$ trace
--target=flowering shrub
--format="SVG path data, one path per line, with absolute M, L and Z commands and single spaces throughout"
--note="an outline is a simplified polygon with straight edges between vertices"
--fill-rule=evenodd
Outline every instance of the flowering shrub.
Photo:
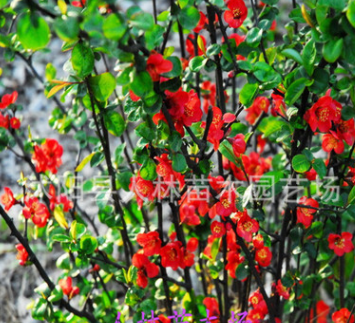
M 355 216 L 355 122 L 355 0 L 321 0 L 293 1 L 284 8 L 278 0 L 187 0 L 171 1 L 169 8 L 152 0 L 152 15 L 135 5 L 123 10 L 117 2 L 99 0 L 46 2 L 0 0 L 1 25 L 7 32 L 0 34 L 0 43 L 9 64 L 16 64 L 16 59 L 23 60 L 35 78 L 42 82 L 45 96 L 56 103 L 48 122 L 55 132 L 71 136 L 78 146 L 74 169 L 63 162 L 63 156 L 71 154 L 53 134 L 39 139 L 34 128 L 27 125 L 26 108 L 21 106 L 21 89 L 5 89 L 0 102 L 0 151 L 9 150 L 29 169 L 19 174 L 18 186 L 2 188 L 0 213 L 17 241 L 11 238 L 20 266 L 35 266 L 44 283 L 36 289 L 38 295 L 31 307 L 33 319 L 51 322 L 135 322 L 160 321 L 256 322 L 355 322 L 355 270 L 353 237 Z M 50 253 L 54 247 L 62 253 L 56 262 L 59 275 L 50 275 L 42 265 L 33 249 L 34 240 L 41 240 Z M 57 71 L 47 55 L 55 38 L 62 40 L 62 51 L 70 54 L 62 78 L 57 77 Z M 39 52 L 49 59 L 43 77 L 32 64 Z M 96 209 L 88 206 L 88 198 L 82 199 L 80 192 L 91 197 L 96 193 Z M 80 183 L 84 168 L 93 176 Z M 19 212 L 18 221 L 11 221 L 12 212 Z M 287 10 L 287 22 L 281 21 L 283 10 Z

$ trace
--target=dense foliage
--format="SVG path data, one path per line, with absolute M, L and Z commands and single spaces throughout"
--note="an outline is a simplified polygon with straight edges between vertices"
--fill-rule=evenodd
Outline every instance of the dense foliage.
M 32 307 L 33 319 L 52 322 L 134 322 L 157 321 L 258 322 L 354 322 L 355 274 L 353 235 L 355 216 L 355 165 L 353 155 L 355 144 L 355 0 L 310 0 L 288 3 L 284 9 L 278 0 L 195 0 L 170 1 L 170 6 L 152 0 L 152 15 L 135 5 L 124 10 L 114 1 L 89 0 L 73 1 L 0 0 L 0 45 L 8 65 L 23 60 L 35 78 L 42 82 L 46 97 L 56 103 L 48 123 L 55 131 L 76 141 L 78 146 L 75 169 L 62 163 L 63 154 L 71 154 L 52 134 L 39 139 L 34 128 L 26 127 L 26 108 L 17 103 L 22 89 L 5 89 L 0 104 L 0 151 L 8 149 L 29 168 L 19 175 L 18 187 L 2 188 L 0 213 L 18 242 L 16 246 L 20 266 L 34 265 L 45 282 L 36 289 L 38 296 Z M 55 281 L 44 268 L 33 250 L 38 241 L 44 242 L 49 253 L 55 248 L 63 253 L 55 263 L 60 273 Z M 50 60 L 52 40 L 61 38 L 63 55 L 71 54 L 63 68 L 65 77 L 60 78 Z M 32 64 L 38 53 L 49 59 L 44 76 Z M 19 221 L 13 222 L 8 212 L 19 212 Z M 82 174 L 90 168 L 92 176 L 81 182 Z M 94 198 L 98 208 L 89 207 L 88 200 Z

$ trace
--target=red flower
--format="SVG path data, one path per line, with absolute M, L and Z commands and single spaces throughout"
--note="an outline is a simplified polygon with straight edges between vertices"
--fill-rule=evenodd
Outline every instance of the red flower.
M 185 223 L 186 225 L 193 226 L 200 224 L 201 222 L 199 217 L 195 212 L 196 209 L 194 205 L 184 204 L 182 204 L 180 208 L 180 219 L 181 223 Z
M 340 120 L 337 127 L 337 133 L 339 137 L 340 138 L 344 140 L 345 140 L 346 143 L 351 146 L 354 142 L 355 138 L 355 127 L 354 120 L 353 118 L 347 121 L 341 120 Z
M 29 255 L 28 254 L 25 248 L 22 244 L 18 244 L 17 243 L 16 248 L 18 251 L 18 253 L 16 257 L 19 261 L 19 263 L 21 266 L 25 266 L 28 260 Z
M 5 192 L 1 197 L 1 202 L 4 206 L 5 207 L 5 211 L 9 211 L 13 205 L 17 204 L 17 200 L 14 197 L 12 192 L 10 188 L 6 187 L 4 188 Z
M 220 238 L 224 235 L 226 231 L 225 229 L 225 225 L 222 223 L 217 221 L 213 221 L 210 227 L 212 235 L 216 238 Z
M 208 20 L 205 14 L 201 11 L 199 12 L 200 14 L 200 19 L 197 25 L 193 30 L 195 33 L 199 33 L 203 28 L 204 30 L 205 25 L 208 24 Z
M 271 25 L 270 27 L 270 31 L 275 31 L 276 29 L 277 24 L 276 20 L 274 20 Z
M 4 116 L 0 111 L 0 128 L 3 128 L 8 129 L 9 127 L 9 117 L 8 115 Z
M 317 176 L 317 173 L 313 168 L 307 172 L 305 172 L 305 174 L 306 178 L 310 181 L 314 181 L 315 180 Z
M 302 223 L 307 229 L 311 224 L 313 219 L 313 215 L 317 210 L 310 208 L 306 208 L 298 207 L 297 210 L 297 223 Z M 311 198 L 306 198 L 308 197 L 304 196 L 299 200 L 299 204 L 300 204 L 316 208 L 320 207 L 317 201 Z
M 22 211 L 25 218 L 28 219 L 32 218 L 33 223 L 39 227 L 44 227 L 47 223 L 50 216 L 50 214 L 45 204 L 39 202 L 37 197 L 29 197 L 27 194 L 25 197 L 25 206 Z
M 85 6 L 86 2 L 86 0 L 82 0 L 78 1 L 72 1 L 72 2 L 71 4 L 76 7 L 83 8 L 81 7 Z
M 66 195 L 62 194 L 59 195 L 61 196 L 56 196 L 56 193 L 55 188 L 51 183 L 50 185 L 49 191 L 50 199 L 50 210 L 53 211 L 56 205 L 62 204 L 63 206 L 63 211 L 66 212 L 67 212 L 72 209 L 74 205 L 72 201 L 68 199 L 68 198 Z
M 159 81 L 160 77 L 161 74 L 169 72 L 173 69 L 173 64 L 172 62 L 168 60 L 163 58 L 164 57 L 160 54 L 156 53 L 157 54 L 151 54 L 148 59 L 147 62 L 146 70 L 150 75 L 153 81 L 154 82 L 155 82 Z
M 18 96 L 18 92 L 16 91 L 15 91 L 11 94 L 7 94 L 3 95 L 3 96 L 0 103 L 0 109 L 4 109 L 10 105 L 10 104 L 14 104 L 16 101 Z
M 249 176 L 254 176 L 253 180 L 257 180 L 258 177 L 262 175 L 271 168 L 271 158 L 261 158 L 259 154 L 255 152 L 252 152 L 248 155 L 250 156 L 244 155 L 242 157 L 243 164 L 246 172 Z
M 246 143 L 244 139 L 244 135 L 242 134 L 237 134 L 233 139 L 232 145 L 233 149 L 233 151 L 236 157 L 239 157 L 241 153 L 243 155 L 246 149 Z
M 19 119 L 15 117 L 12 117 L 10 120 L 10 124 L 13 129 L 19 129 L 19 128 L 21 125 L 21 123 Z
M 159 273 L 159 267 L 155 264 L 149 261 L 148 257 L 146 255 L 139 253 L 137 253 L 133 255 L 132 260 L 132 265 L 136 267 L 138 269 L 138 273 L 137 284 L 142 288 L 146 288 L 148 284 L 148 277 L 151 278 L 156 277 Z
M 192 239 L 191 237 L 187 243 L 186 248 L 186 249 L 191 252 L 193 252 L 197 249 L 199 242 L 197 238 L 192 237 Z
M 331 130 L 330 129 L 330 133 L 323 136 L 322 147 L 323 150 L 327 152 L 331 152 L 333 150 L 336 152 L 334 153 L 341 154 L 344 150 L 344 144 L 342 140 L 337 134 L 337 133 Z
M 181 259 L 180 268 L 185 269 L 186 267 L 190 267 L 194 265 L 195 261 L 194 260 L 194 254 L 191 252 L 186 248 L 182 247 L 181 250 Z
M 203 103 L 203 109 L 206 114 L 208 111 L 209 106 L 215 106 L 216 104 L 216 84 L 209 81 L 205 81 L 201 83 L 201 94 L 204 100 Z
M 276 117 L 276 116 L 280 115 L 285 117 L 286 109 L 286 104 L 285 104 L 283 96 L 274 93 L 271 95 L 272 99 L 272 103 L 271 114 Z
M 165 316 L 161 314 L 157 317 L 159 318 L 159 322 L 162 323 L 171 323 L 171 320 Z
M 191 126 L 192 123 L 200 121 L 202 117 L 201 103 L 196 93 L 192 90 L 188 93 L 184 91 L 180 88 L 177 92 L 173 92 L 165 91 L 166 97 L 165 102 L 169 113 L 174 123 L 176 130 L 184 137 L 184 133 L 183 126 Z M 167 123 L 164 114 L 161 112 L 156 114 L 153 118 L 153 122 L 156 124 L 161 120 Z
M 246 18 L 248 13 L 248 10 L 243 0 L 230 0 L 227 2 L 227 6 L 229 10 L 226 10 L 224 14 L 224 18 L 225 20 L 231 28 L 237 28 L 241 26 Z
M 236 207 L 236 193 L 235 191 L 232 187 L 231 189 L 224 191 L 221 195 L 218 202 L 214 205 L 210 212 L 209 216 L 210 216 L 212 219 L 215 215 L 214 211 L 223 218 L 224 218 L 230 215 L 237 210 Z
M 54 139 L 46 139 L 44 143 L 40 147 L 36 145 L 34 148 L 34 153 L 32 157 L 36 165 L 36 172 L 40 173 L 41 172 L 46 172 L 47 170 L 55 174 L 57 173 L 57 168 L 62 165 L 62 160 L 61 158 L 63 154 L 63 147 Z
M 162 243 L 159 237 L 159 233 L 157 231 L 153 231 L 151 232 L 145 233 L 141 233 L 137 235 L 137 241 L 139 245 L 143 247 L 144 253 L 144 255 L 148 256 L 152 256 L 156 254 L 159 254 L 161 247 L 161 243 Z
M 245 209 L 243 215 L 238 222 L 237 227 L 237 233 L 240 237 L 244 238 L 247 242 L 251 242 L 252 240 L 252 234 L 257 232 L 259 229 L 259 223 L 255 220 L 249 217 Z
M 289 291 L 289 289 L 282 285 L 282 283 L 280 279 L 279 279 L 277 283 L 276 288 L 277 293 L 281 296 L 286 300 L 288 300 L 290 296 L 288 289 Z
M 181 263 L 181 257 L 182 259 L 181 250 L 181 242 L 177 241 L 173 242 L 171 242 L 162 248 L 161 249 L 160 253 L 161 259 L 161 263 L 163 267 L 170 267 L 174 270 L 177 270 Z
M 261 96 L 256 98 L 251 106 L 247 109 L 246 110 L 247 114 L 246 116 L 246 120 L 252 125 L 254 124 L 263 111 L 267 114 L 270 104 L 270 100 L 269 102 L 268 98 L 264 97 Z
M 207 297 L 203 300 L 203 304 L 209 312 L 209 317 L 215 317 L 219 318 L 220 314 L 219 307 L 217 300 L 215 298 Z M 212 320 L 211 323 L 219 322 L 219 319 L 215 319 L 217 320 Z
M 185 102 L 184 108 L 184 112 L 182 118 L 182 122 L 184 126 L 188 126 L 188 127 L 192 125 L 192 123 L 199 122 L 201 119 L 203 114 L 201 108 L 201 103 L 198 97 L 197 93 L 192 90 L 188 93 L 188 100 L 186 104 Z
M 214 150 L 217 151 L 219 146 L 220 142 L 224 135 L 224 130 L 223 132 L 222 128 L 224 124 L 222 117 L 222 113 L 221 110 L 217 107 L 213 107 L 212 110 L 213 116 L 212 120 L 208 134 L 207 139 L 213 146 Z M 206 122 L 202 122 L 200 127 L 205 129 L 206 125 Z
M 129 95 L 132 101 L 136 102 L 140 100 L 141 98 L 135 94 L 134 93 L 132 90 L 129 90 Z
M 261 323 L 265 316 L 265 314 L 261 311 L 258 309 L 253 309 L 251 310 L 250 310 L 246 318 L 248 320 L 244 322 L 258 323 Z
M 264 246 L 264 247 L 261 248 L 256 250 L 255 255 L 255 259 L 259 264 L 262 267 L 266 267 L 270 265 L 272 258 L 272 254 L 269 248 Z
M 307 122 L 311 128 L 314 133 L 318 127 L 320 132 L 327 132 L 331 129 L 332 125 L 332 120 L 336 125 L 340 121 L 341 115 L 341 111 L 342 107 L 340 103 L 333 99 L 327 94 L 319 99 L 310 109 L 305 112 L 304 118 Z
M 180 190 L 185 184 L 185 176 L 180 173 L 174 171 L 172 167 L 172 162 L 173 161 L 168 158 L 168 154 L 165 153 L 160 156 L 161 157 L 157 156 L 155 158 L 158 162 L 158 164 L 156 168 L 157 174 L 162 177 L 165 183 L 170 187 L 175 187 L 176 180 L 179 184 Z
M 335 323 L 354 323 L 355 321 L 353 313 L 352 316 L 351 313 L 347 308 L 343 308 L 339 310 L 332 314 L 332 321 Z M 349 316 L 351 315 L 351 317 Z
M 252 307 L 265 315 L 269 312 L 268 311 L 266 303 L 259 289 L 258 289 L 250 295 L 249 300 L 249 301 L 252 305 Z
M 227 254 L 227 263 L 225 267 L 225 268 L 229 273 L 229 274 L 232 278 L 236 279 L 236 270 L 239 265 L 244 262 L 245 258 L 243 256 L 242 257 L 238 251 L 229 251 Z
M 186 191 L 179 202 L 180 206 L 180 219 L 181 223 L 184 223 L 188 225 L 196 225 L 200 223 L 200 220 L 198 215 L 203 216 L 208 212 L 209 208 L 208 204 L 209 194 L 207 189 L 198 192 L 195 190 L 191 190 Z M 196 210 L 198 213 L 197 215 Z
M 195 56 L 195 48 L 194 50 L 195 42 L 195 37 L 193 34 L 189 34 L 186 40 L 186 50 L 189 54 L 191 58 Z M 205 48 L 207 43 L 204 36 L 200 35 L 200 39 L 201 38 L 204 45 Z M 202 51 L 202 49 L 198 47 L 198 56 L 200 56 L 204 54 Z
M 243 41 L 244 43 L 244 41 L 246 37 L 247 36 L 243 35 L 242 36 L 236 33 L 232 33 L 232 34 L 228 36 L 228 39 L 232 40 L 233 38 L 236 44 L 236 46 L 239 46 Z M 224 37 L 222 41 L 223 43 L 224 41 Z
M 152 181 L 145 180 L 141 177 L 139 173 L 138 173 L 136 177 L 132 177 L 130 181 L 129 189 L 133 192 L 135 193 L 137 201 L 140 210 L 142 208 L 144 200 L 146 197 L 149 201 L 153 201 L 155 197 L 154 195 L 155 191 L 154 186 Z
M 328 323 L 328 315 L 330 311 L 330 307 L 322 300 L 321 300 L 317 302 L 316 307 L 316 322 L 319 323 Z M 314 322 L 314 316 L 313 309 L 311 309 L 309 320 L 304 321 L 307 323 Z
M 335 234 L 329 234 L 328 239 L 329 244 L 329 248 L 334 251 L 335 254 L 340 257 L 347 253 L 351 252 L 354 248 L 354 246 L 352 242 L 352 234 L 348 232 L 342 232 L 341 235 Z
M 260 248 L 264 247 L 264 239 L 262 235 L 260 234 L 256 235 L 253 239 L 253 244 L 256 249 L 260 249 Z
M 67 295 L 69 300 L 79 293 L 80 291 L 79 287 L 73 287 L 72 284 L 72 279 L 71 277 L 67 277 L 67 278 L 59 280 L 58 284 L 61 288 L 63 292 L 64 295 Z

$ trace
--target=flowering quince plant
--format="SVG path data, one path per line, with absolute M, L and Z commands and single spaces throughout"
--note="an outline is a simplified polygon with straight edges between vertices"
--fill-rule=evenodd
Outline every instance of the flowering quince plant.
M 50 322 L 178 322 L 197 322 L 230 323 L 242 313 L 241 322 L 267 322 L 354 322 L 355 284 L 354 238 L 355 204 L 355 0 L 320 0 L 294 1 L 288 6 L 282 6 L 279 0 L 188 0 L 165 3 L 152 0 L 152 12 L 145 12 L 138 6 L 124 6 L 115 1 L 93 0 L 44 2 L 35 0 L 20 3 L 0 0 L 1 44 L 8 67 L 22 60 L 36 79 L 42 83 L 50 111 L 49 124 L 53 131 L 40 139 L 26 109 L 23 89 L 4 87 L 17 81 L 1 82 L 0 109 L 0 153 L 5 150 L 14 155 L 21 168 L 17 185 L 0 186 L 0 214 L 10 230 L 1 235 L 11 243 L 20 266 L 34 266 L 43 282 L 29 307 L 35 320 Z M 62 42 L 63 56 L 70 56 L 60 74 L 48 54 L 55 49 L 53 40 Z M 44 264 L 38 250 L 53 251 L 62 253 L 56 262 L 56 271 Z M 37 52 L 47 63 L 43 76 L 36 66 Z M 77 143 L 77 151 L 67 148 L 65 138 Z

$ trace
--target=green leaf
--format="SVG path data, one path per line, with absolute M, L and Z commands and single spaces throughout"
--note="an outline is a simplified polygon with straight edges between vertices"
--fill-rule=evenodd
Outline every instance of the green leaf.
M 301 65 L 303 65 L 303 61 L 301 55 L 295 50 L 291 48 L 289 48 L 282 51 L 281 54 L 288 58 L 290 58 L 294 60 L 296 62 Z
M 79 223 L 75 220 L 71 223 L 70 233 L 71 237 L 75 240 L 79 239 L 85 234 L 86 230 L 85 224 Z
M 96 238 L 92 236 L 88 235 L 84 236 L 80 239 L 80 249 L 84 251 L 86 254 L 90 254 L 94 253 L 94 252 L 98 246 L 98 242 Z
M 249 276 L 249 268 L 246 264 L 242 263 L 240 264 L 239 264 L 236 270 L 236 276 L 238 280 L 242 280 Z
M 247 108 L 251 106 L 259 91 L 259 85 L 256 83 L 252 84 L 246 83 L 243 87 L 240 93 L 240 101 L 243 105 L 247 107 Z
M 205 61 L 205 58 L 202 56 L 196 56 L 192 58 L 189 63 L 189 67 L 192 72 L 199 72 L 204 65 Z
M 348 197 L 348 204 L 355 204 L 355 185 L 351 190 Z
M 49 81 L 53 80 L 54 78 L 55 80 L 56 74 L 56 68 L 50 63 L 49 62 L 46 66 L 45 73 L 46 79 Z
M 285 121 L 281 120 L 276 117 L 271 116 L 263 119 L 258 127 L 258 130 L 262 132 L 264 135 L 264 137 L 268 137 L 274 133 L 282 129 L 283 126 L 287 126 L 287 124 Z
M 248 32 L 245 40 L 246 44 L 254 48 L 258 47 L 260 42 L 262 38 L 263 33 L 263 29 L 259 29 L 258 27 L 254 27 Z
M 314 70 L 314 66 L 316 55 L 317 54 L 314 41 L 312 39 L 305 45 L 304 50 L 302 55 L 303 65 L 306 70 L 307 74 L 310 76 L 312 76 Z
M 343 10 L 346 5 L 346 1 L 348 0 L 319 0 L 317 4 L 318 6 L 323 5 L 336 9 Z
M 285 103 L 288 105 L 293 105 L 302 94 L 308 82 L 308 79 L 304 78 L 300 78 L 293 82 L 287 89 L 285 97 Z
M 180 150 L 182 143 L 182 141 L 180 133 L 176 131 L 173 131 L 169 137 L 168 141 L 171 149 L 175 152 L 178 152 Z
M 63 16 L 55 19 L 54 26 L 55 31 L 57 34 L 59 38 L 66 42 L 73 42 L 77 40 L 78 38 L 79 33 L 80 29 L 78 21 L 75 18 L 71 17 Z
M 173 63 L 173 68 L 170 72 L 164 73 L 161 75 L 168 78 L 180 77 L 182 72 L 182 66 L 181 61 L 178 57 L 174 56 L 171 56 L 166 59 L 170 61 Z
M 221 51 L 221 46 L 218 44 L 214 44 L 210 45 L 207 49 L 206 54 L 207 56 L 211 56 L 218 55 Z
M 177 153 L 178 154 L 174 154 L 172 158 L 172 166 L 173 170 L 180 173 L 184 171 L 187 167 L 187 163 L 185 158 L 183 154 Z
M 135 14 L 130 17 L 130 21 L 129 21 L 131 26 L 134 27 L 139 28 L 137 29 L 147 30 L 151 29 L 154 25 L 154 20 L 151 14 L 145 12 L 141 12 L 136 14 Z
M 149 157 L 143 164 L 140 170 L 140 174 L 143 179 L 145 180 L 154 181 L 157 177 L 156 169 L 156 165 L 153 160 L 152 161 Z
M 82 171 L 82 170 L 89 161 L 91 161 L 92 157 L 94 156 L 95 152 L 92 153 L 84 158 L 81 162 L 76 168 L 75 171 L 78 172 Z
M 133 92 L 138 96 L 142 98 L 143 97 L 153 90 L 153 83 L 151 78 L 148 72 L 144 71 L 142 72 L 137 73 L 135 72 L 131 73 L 131 79 L 132 79 L 130 87 Z
M 192 6 L 185 6 L 180 12 L 178 16 L 179 21 L 183 28 L 190 30 L 195 28 L 198 22 L 199 22 L 200 16 L 198 9 Z
M 117 13 L 118 14 L 112 14 L 107 17 L 104 21 L 103 26 L 103 32 L 105 36 L 109 39 L 116 41 L 118 41 L 122 38 L 126 31 L 127 26 L 125 25 L 125 21 L 123 16 L 121 14 Z
M 218 150 L 219 150 L 222 155 L 223 156 L 227 158 L 230 161 L 235 164 L 236 162 L 236 158 L 233 152 L 233 148 L 229 141 L 228 140 L 224 140 L 220 145 Z
M 343 38 L 340 38 L 336 40 L 331 40 L 326 43 L 325 44 L 323 48 L 323 55 L 326 61 L 330 63 L 334 63 L 340 56 L 342 54 L 344 41 Z
M 17 33 L 19 40 L 24 48 L 36 51 L 45 47 L 49 43 L 50 37 L 50 30 L 48 25 L 44 18 L 40 17 L 36 14 L 27 13 L 27 14 L 20 16 L 17 26 Z
M 102 74 L 92 77 L 89 78 L 89 85 L 92 91 L 95 98 L 99 101 L 107 101 L 113 92 L 116 86 L 116 81 L 114 77 L 111 73 L 107 72 Z
M 148 141 L 151 141 L 155 139 L 157 132 L 156 134 L 156 129 L 149 127 L 150 126 L 146 123 L 142 123 L 138 125 L 138 126 L 135 130 L 138 136 L 142 137 Z
M 305 155 L 299 154 L 295 156 L 294 156 L 292 160 L 292 167 L 296 172 L 301 173 L 308 171 L 311 165 L 310 161 L 309 161 Z
M 118 137 L 122 135 L 124 131 L 126 126 L 124 118 L 117 112 L 111 110 L 104 114 L 104 122 L 107 129 L 111 134 Z
M 64 234 L 55 234 L 50 238 L 54 241 L 59 242 L 69 242 L 71 241 L 70 237 Z
M 320 179 L 323 179 L 324 176 L 326 176 L 327 170 L 327 168 L 323 160 L 324 159 L 319 158 L 317 159 L 316 159 L 312 165 L 312 166 L 317 173 Z
M 90 165 L 92 168 L 96 167 L 102 163 L 104 161 L 105 157 L 103 153 L 101 152 L 95 152 L 91 160 L 90 161 Z
M 348 8 L 346 12 L 346 17 L 347 15 L 348 20 L 353 27 L 355 28 L 355 2 L 354 0 L 349 2 Z
M 78 43 L 74 48 L 72 52 L 71 60 L 73 67 L 73 69 L 77 72 L 79 76 L 85 77 L 91 73 L 94 67 L 94 55 L 90 47 L 89 47 L 82 43 Z

